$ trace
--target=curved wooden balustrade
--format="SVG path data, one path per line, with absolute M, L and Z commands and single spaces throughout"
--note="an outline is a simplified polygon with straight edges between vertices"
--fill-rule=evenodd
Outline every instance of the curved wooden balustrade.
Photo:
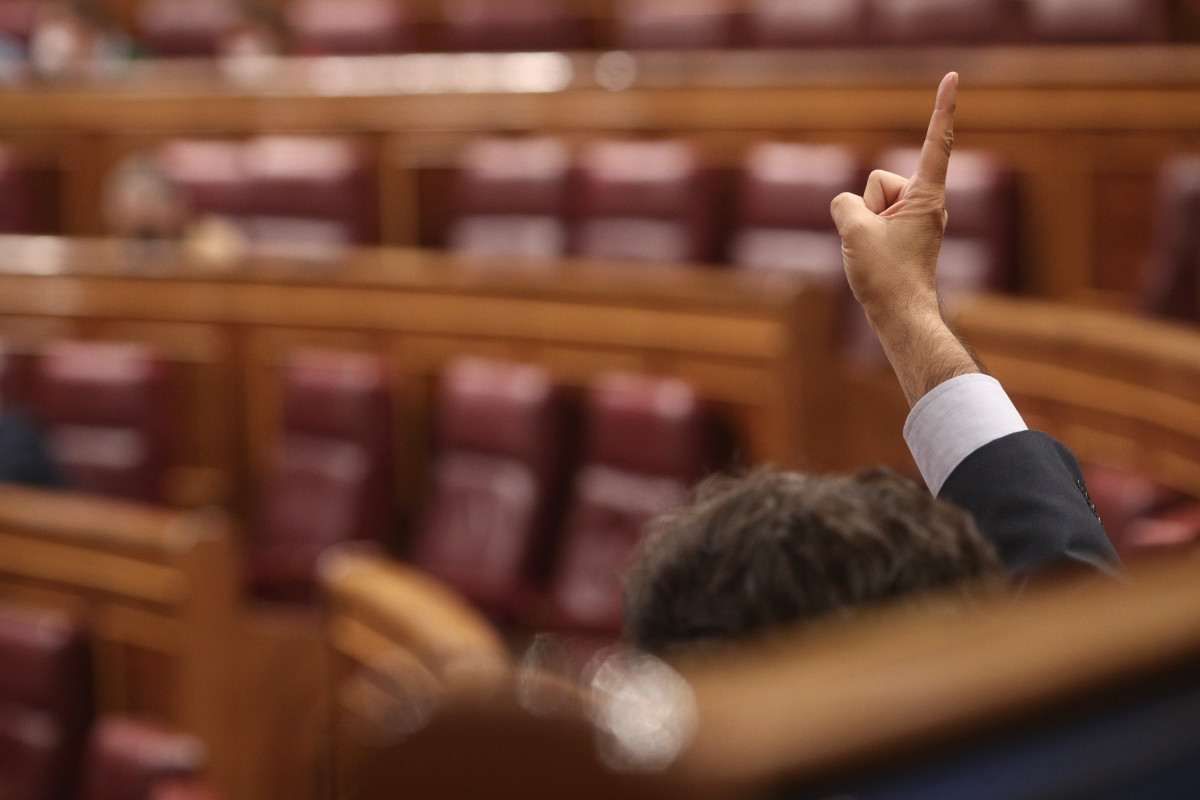
M 956 317 L 957 324 L 995 377 L 1000 380 L 1031 427 L 1045 430 L 1070 446 L 1083 462 L 1104 463 L 1143 475 L 1192 496 L 1200 496 L 1200 330 L 1114 312 L 1000 298 L 980 298 L 963 307 Z

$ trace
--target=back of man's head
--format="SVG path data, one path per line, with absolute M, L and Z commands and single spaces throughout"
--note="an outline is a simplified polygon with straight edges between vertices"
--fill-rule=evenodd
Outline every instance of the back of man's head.
M 626 579 L 625 634 L 639 647 L 656 652 L 737 638 L 797 620 L 844 614 L 861 605 L 1003 574 L 998 557 L 966 512 L 934 498 L 911 481 L 882 468 L 852 477 L 813 476 L 767 469 L 739 478 L 716 476 L 698 486 L 694 502 L 657 519 Z

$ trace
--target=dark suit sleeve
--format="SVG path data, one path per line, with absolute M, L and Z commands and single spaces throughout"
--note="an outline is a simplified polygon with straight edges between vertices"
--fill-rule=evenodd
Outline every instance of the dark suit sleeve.
M 965 508 L 973 515 L 980 530 L 993 542 L 1010 573 L 1027 574 L 1051 567 L 1084 566 L 1115 575 L 1123 574 L 1120 562 L 1092 506 L 1077 459 L 1068 448 L 1042 432 L 1023 431 L 1000 438 L 971 453 L 948 477 L 938 496 Z

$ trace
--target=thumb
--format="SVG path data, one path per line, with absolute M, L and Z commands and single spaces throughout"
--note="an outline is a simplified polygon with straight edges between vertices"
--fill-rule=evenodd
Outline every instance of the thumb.
M 847 192 L 836 196 L 831 204 L 831 214 L 840 236 L 844 240 L 877 216 L 868 208 L 863 197 Z

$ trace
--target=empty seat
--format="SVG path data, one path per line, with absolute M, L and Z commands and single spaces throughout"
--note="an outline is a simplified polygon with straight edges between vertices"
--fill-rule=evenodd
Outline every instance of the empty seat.
M 169 57 L 213 57 L 217 55 L 222 41 L 242 20 L 242 12 L 237 0 L 142 0 L 137 10 L 137 24 L 141 38 L 154 55 Z
M 1089 492 L 1107 534 L 1120 554 L 1130 551 L 1125 542 L 1128 529 L 1132 524 L 1182 500 L 1181 494 L 1148 478 L 1117 468 L 1091 463 L 1085 469 Z
M 1016 8 L 1010 0 L 876 0 L 872 8 L 872 24 L 875 40 L 887 43 L 912 44 L 969 43 L 993 43 L 1007 41 L 1015 35 Z
M 378 213 L 370 162 L 365 152 L 354 140 L 336 137 L 266 136 L 247 142 L 245 156 L 247 173 L 253 187 L 251 238 L 260 248 L 297 250 L 302 255 L 308 247 L 321 251 L 352 244 L 366 244 L 378 241 Z
M 621 628 L 621 578 L 649 519 L 686 501 L 691 484 L 714 467 L 711 413 L 689 385 L 679 380 L 617 374 L 600 379 L 588 395 L 585 411 L 586 428 L 583 466 L 576 475 L 551 589 L 551 603 L 559 622 L 568 627 L 600 633 L 615 633 Z
M 1030 37 L 1036 41 L 1055 42 L 1102 42 L 1165 41 L 1170 38 L 1171 22 L 1171 9 L 1169 0 L 1025 0 L 1026 23 Z
M 829 209 L 833 198 L 843 192 L 862 192 L 863 176 L 853 152 L 844 147 L 763 142 L 748 153 L 739 188 L 737 227 L 731 241 L 730 262 L 744 268 L 795 271 L 840 286 L 844 284 L 841 243 Z
M 842 46 L 860 44 L 868 39 L 868 0 L 747 0 L 747 36 L 751 44 L 772 47 L 823 46 Z
M 451 365 L 445 373 L 437 397 L 435 435 L 436 451 L 431 470 L 431 488 L 413 559 L 416 564 L 454 586 L 495 616 L 506 617 L 523 609 L 544 573 L 546 536 L 561 482 L 565 419 L 562 393 L 555 389 L 550 375 L 540 367 L 466 358 Z
M 666 262 L 707 262 L 715 259 L 717 186 L 714 173 L 701 167 L 698 155 L 690 144 L 680 141 L 607 141 L 590 144 L 580 156 L 579 220 L 573 249 L 581 255 L 609 259 Z
M 629 49 L 669 49 L 722 48 L 734 45 L 736 17 L 732 0 L 624 0 L 616 6 L 617 46 Z
M 190 735 L 173 732 L 153 724 L 119 716 L 109 716 L 97 721 L 90 737 L 84 770 L 81 800 L 152 800 L 161 787 L 181 778 L 197 776 L 206 762 L 206 751 L 201 741 Z
M 91 675 L 87 641 L 83 633 L 61 614 L 20 609 L 0 606 L 0 725 L 0 795 L 8 800 L 64 800 L 74 796 L 77 769 L 91 716 Z
M 414 45 L 412 30 L 403 0 L 294 0 L 286 10 L 286 20 L 290 35 L 293 52 L 303 55 L 355 55 L 399 52 L 412 49 Z
M 1165 162 L 1159 173 L 1155 214 L 1155 238 L 1141 281 L 1139 303 L 1142 310 L 1148 313 L 1185 320 L 1194 320 L 1198 318 L 1196 273 L 1200 260 L 1200 155 L 1187 154 L 1177 156 Z
M 301 350 L 292 355 L 285 366 L 282 381 L 282 429 L 261 495 L 250 556 L 250 583 L 256 596 L 277 601 L 307 602 L 314 598 L 315 565 L 321 553 L 333 544 L 353 540 L 388 541 L 393 529 L 393 486 L 391 406 L 385 364 L 374 355 L 321 350 Z
M 39 360 L 35 384 L 35 408 L 47 431 L 52 453 L 71 484 L 83 490 L 148 503 L 165 503 L 171 450 L 169 367 L 155 349 L 142 344 L 65 341 L 49 345 Z
M 571 154 L 564 143 L 550 138 L 506 139 L 490 138 L 473 141 L 464 151 L 454 185 L 453 200 L 457 213 L 448 235 L 448 247 L 461 252 L 482 255 L 522 256 L 547 258 L 560 256 L 567 250 L 568 236 L 565 208 Z
M 451 49 L 469 51 L 554 51 L 586 48 L 589 44 L 585 21 L 575 15 L 573 6 L 565 0 L 443 0 L 443 13 L 448 43 Z
M 254 204 L 253 192 L 245 162 L 244 146 L 239 142 L 223 140 L 199 140 L 183 139 L 168 142 L 158 151 L 158 162 L 165 177 L 183 192 L 191 216 L 215 215 L 229 217 L 239 217 L 249 214 Z

